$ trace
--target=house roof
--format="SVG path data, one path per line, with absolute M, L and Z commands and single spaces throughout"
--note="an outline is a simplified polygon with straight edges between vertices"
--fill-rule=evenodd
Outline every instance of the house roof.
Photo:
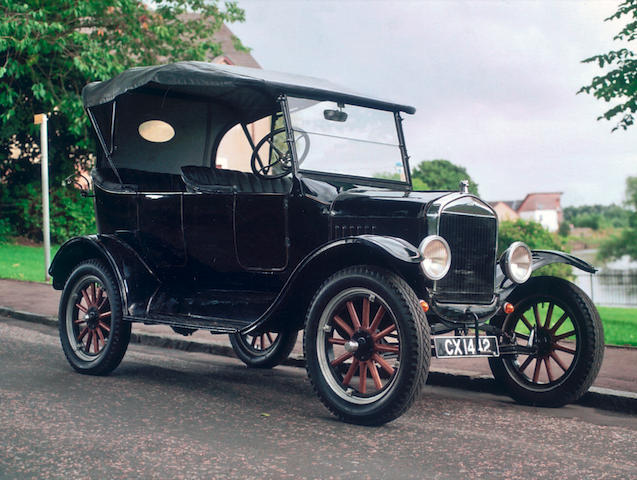
M 234 65 L 256 68 L 262 68 L 259 64 L 249 52 L 250 51 L 243 51 L 235 49 L 235 37 L 232 31 L 223 23 L 221 27 L 213 36 L 214 40 L 221 44 L 223 55 Z
M 541 210 L 552 210 L 560 208 L 560 199 L 563 192 L 544 192 L 540 193 L 529 193 L 521 203 L 516 210 L 519 212 Z

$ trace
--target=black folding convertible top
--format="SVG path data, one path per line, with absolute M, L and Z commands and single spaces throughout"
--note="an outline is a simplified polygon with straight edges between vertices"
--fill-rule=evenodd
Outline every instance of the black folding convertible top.
M 327 81 L 311 77 L 281 73 L 252 68 L 213 64 L 204 62 L 187 61 L 157 66 L 132 68 L 107 81 L 89 83 L 83 88 L 82 96 L 85 107 L 92 107 L 110 102 L 120 95 L 141 88 L 157 89 L 223 100 L 238 107 L 259 107 L 260 103 L 265 110 L 275 103 L 280 93 L 319 100 L 329 100 L 385 110 L 415 113 L 415 108 L 378 99 L 367 97 Z

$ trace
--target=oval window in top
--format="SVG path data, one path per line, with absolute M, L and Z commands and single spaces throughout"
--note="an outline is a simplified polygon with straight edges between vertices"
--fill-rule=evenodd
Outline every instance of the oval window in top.
M 139 125 L 138 130 L 140 136 L 149 142 L 160 143 L 169 141 L 175 136 L 175 132 L 172 126 L 166 122 L 159 120 L 150 120 L 144 122 Z

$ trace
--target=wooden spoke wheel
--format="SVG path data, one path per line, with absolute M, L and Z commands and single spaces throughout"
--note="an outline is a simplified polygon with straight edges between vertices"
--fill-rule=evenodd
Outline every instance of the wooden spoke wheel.
M 130 323 L 122 321 L 121 301 L 117 285 L 110 270 L 104 263 L 97 260 L 89 260 L 77 266 L 67 281 L 60 302 L 59 322 L 60 338 L 67 359 L 74 368 L 82 373 L 105 374 L 113 370 L 120 362 L 126 350 L 130 337 Z
M 319 396 L 329 409 L 345 421 L 369 425 L 386 423 L 402 414 L 411 404 L 426 378 L 430 355 L 428 325 L 414 293 L 404 281 L 393 274 L 365 267 L 353 267 L 333 275 L 321 288 L 312 302 L 307 318 L 304 345 L 308 374 Z
M 264 332 L 247 334 L 233 334 L 229 336 L 234 351 L 238 358 L 244 362 L 247 366 L 254 368 L 272 368 L 286 359 L 292 351 L 296 343 L 298 333 L 295 329 L 294 331 L 272 332 L 268 331 Z
M 510 338 L 513 334 L 517 344 L 532 347 L 536 352 L 532 354 L 490 359 L 490 365 L 496 379 L 502 382 L 516 400 L 537 405 L 558 406 L 577 400 L 590 387 L 600 368 L 603 355 L 603 329 L 596 309 L 588 297 L 573 284 L 554 277 L 535 277 L 516 289 L 508 299 L 515 307 L 514 312 L 495 321 Z

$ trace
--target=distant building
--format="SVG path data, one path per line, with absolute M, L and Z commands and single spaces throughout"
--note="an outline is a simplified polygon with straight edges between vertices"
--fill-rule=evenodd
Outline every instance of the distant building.
M 558 230 L 559 225 L 563 220 L 563 215 L 561 205 L 561 198 L 562 192 L 539 192 L 527 194 L 523 200 L 509 201 L 500 201 L 490 202 L 496 212 L 500 221 L 520 219 L 534 221 L 540 224 L 549 231 L 553 232 Z

